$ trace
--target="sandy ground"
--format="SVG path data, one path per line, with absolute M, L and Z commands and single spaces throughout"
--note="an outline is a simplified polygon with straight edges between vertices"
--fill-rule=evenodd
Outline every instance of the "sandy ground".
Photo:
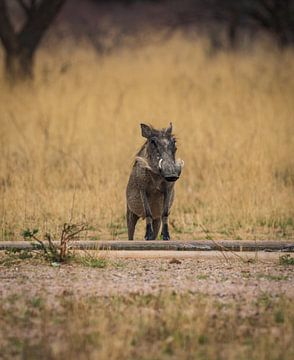
M 134 293 L 156 293 L 166 290 L 181 292 L 187 291 L 212 295 L 220 299 L 240 299 L 249 301 L 266 293 L 279 296 L 283 294 L 290 297 L 294 297 L 294 266 L 279 265 L 279 257 L 282 253 L 241 253 L 237 254 L 216 252 L 140 251 L 103 252 L 99 251 L 99 255 L 107 259 L 107 266 L 103 268 L 93 268 L 75 264 L 55 267 L 49 264 L 35 264 L 27 260 L 17 265 L 0 267 L 0 295 L 2 299 L 18 294 L 28 297 L 45 296 L 51 301 L 67 293 L 80 298 L 84 296 L 104 296 Z

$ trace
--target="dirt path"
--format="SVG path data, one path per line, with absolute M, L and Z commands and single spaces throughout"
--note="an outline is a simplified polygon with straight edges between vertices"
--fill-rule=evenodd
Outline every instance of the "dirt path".
M 75 264 L 56 267 L 46 264 L 34 264 L 29 260 L 25 260 L 16 265 L 0 267 L 0 295 L 2 299 L 20 295 L 31 298 L 45 296 L 51 301 L 67 293 L 77 297 L 90 296 L 103 296 L 133 293 L 157 293 L 161 291 L 168 290 L 179 292 L 192 292 L 213 295 L 220 299 L 232 298 L 247 300 L 251 300 L 267 293 L 278 296 L 283 294 L 290 297 L 294 297 L 294 266 L 279 265 L 279 253 L 243 253 L 237 256 L 231 253 L 211 252 L 145 251 L 138 252 L 134 251 L 108 252 L 102 253 L 100 250 L 99 255 L 106 259 L 107 264 L 106 268 L 93 268 Z M 94 256 L 92 251 L 90 256 Z

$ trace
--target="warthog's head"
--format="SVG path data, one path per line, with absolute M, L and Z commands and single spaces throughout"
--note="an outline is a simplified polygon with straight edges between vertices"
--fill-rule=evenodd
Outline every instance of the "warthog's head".
M 142 136 L 147 138 L 146 147 L 146 159 L 148 164 L 146 164 L 153 172 L 161 175 L 166 181 L 173 182 L 177 180 L 180 176 L 182 168 L 185 163 L 181 160 L 175 160 L 176 146 L 176 140 L 172 132 L 172 124 L 170 123 L 169 127 L 161 130 L 157 130 L 150 126 L 141 123 Z

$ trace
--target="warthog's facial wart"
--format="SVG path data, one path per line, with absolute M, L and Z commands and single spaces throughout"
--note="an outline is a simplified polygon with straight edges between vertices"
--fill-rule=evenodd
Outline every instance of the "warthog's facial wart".
M 184 167 L 184 160 L 180 159 L 177 159 L 176 164 L 182 168 Z

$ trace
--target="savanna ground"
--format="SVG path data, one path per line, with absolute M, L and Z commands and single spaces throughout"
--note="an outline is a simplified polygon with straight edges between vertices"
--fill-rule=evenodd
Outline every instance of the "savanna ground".
M 172 238 L 177 239 L 293 239 L 294 229 L 294 140 L 293 131 L 294 57 L 293 50 L 280 51 L 268 44 L 257 43 L 250 51 L 221 51 L 213 54 L 205 39 L 189 39 L 179 33 L 162 43 L 150 34 L 150 41 L 138 48 L 124 49 L 99 57 L 88 44 L 64 45 L 51 51 L 45 48 L 39 50 L 36 66 L 36 79 L 32 85 L 11 89 L 1 81 L 0 96 L 0 206 L 1 240 L 18 240 L 25 228 L 36 228 L 42 233 L 58 234 L 64 222 L 88 223 L 91 229 L 84 236 L 91 239 L 127 239 L 124 192 L 134 155 L 143 142 L 138 123 L 145 122 L 164 128 L 172 120 L 178 140 L 178 156 L 185 160 L 185 167 L 181 178 L 176 185 L 176 200 L 170 216 Z M 25 252 L 0 254 L 1 277 L 0 332 L 1 357 L 8 359 L 59 359 L 63 358 L 104 359 L 292 359 L 294 355 L 293 342 L 294 311 L 293 300 L 293 259 L 280 264 L 279 254 L 261 255 L 250 257 L 196 254 L 190 257 L 176 255 L 174 262 L 169 258 L 109 258 L 101 260 L 100 255 L 85 255 L 86 259 L 58 266 Z M 144 230 L 141 222 L 135 238 L 142 239 Z
M 131 253 L 92 253 L 74 254 L 77 258 L 62 266 L 51 266 L 38 257 L 25 253 L 0 255 L 1 296 L 0 315 L 1 320 L 0 335 L 1 356 L 5 359 L 62 359 L 66 358 L 91 359 L 264 359 L 292 359 L 294 354 L 293 338 L 294 334 L 294 275 L 293 258 L 274 253 L 240 254 L 208 252 L 162 252 L 143 254 Z

